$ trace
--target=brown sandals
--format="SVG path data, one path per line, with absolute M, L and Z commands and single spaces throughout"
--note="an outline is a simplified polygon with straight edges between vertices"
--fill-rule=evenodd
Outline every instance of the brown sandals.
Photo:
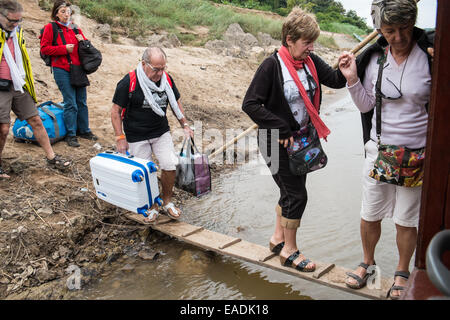
M 70 167 L 71 163 L 72 162 L 63 158 L 59 155 L 55 154 L 55 157 L 52 159 L 47 159 L 47 163 L 49 167 L 54 168 L 60 170 L 64 170 Z
M 398 296 L 394 296 L 391 294 L 394 290 L 403 292 L 405 289 L 405 287 L 403 286 L 396 286 L 395 283 L 395 278 L 397 277 L 401 277 L 407 280 L 409 279 L 410 273 L 409 271 L 396 271 L 394 274 L 394 282 L 389 290 L 387 294 L 387 298 L 389 298 L 393 300 L 397 300 L 400 298 L 401 294 Z
M 348 287 L 354 289 L 359 289 L 363 288 L 366 284 L 369 277 L 374 274 L 375 270 L 371 273 L 367 272 L 367 270 L 369 267 L 369 265 L 364 263 L 365 262 L 362 262 L 357 266 L 366 269 L 366 273 L 362 278 L 356 274 L 352 272 L 346 272 L 346 275 L 350 278 L 356 279 L 357 283 L 355 284 L 349 284 L 347 281 L 345 282 Z M 373 265 L 376 265 L 375 261 Z
M 11 178 L 10 177 L 2 167 L 0 163 L 0 180 L 7 179 Z

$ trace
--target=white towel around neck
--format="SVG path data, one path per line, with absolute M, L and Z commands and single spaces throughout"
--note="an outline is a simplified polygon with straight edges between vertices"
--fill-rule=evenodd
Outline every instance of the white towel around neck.
M 17 34 L 17 26 L 11 32 L 11 36 L 13 40 L 15 57 L 15 61 L 13 58 L 8 45 L 5 43 L 3 51 L 4 56 L 9 68 L 13 84 L 15 90 L 23 93 L 23 87 L 25 84 L 25 77 L 26 75 L 24 70 L 23 63 L 22 54 L 19 46 Z
M 155 101 L 152 94 L 152 91 L 161 92 L 165 91 L 168 97 L 169 102 L 172 109 L 178 119 L 181 120 L 184 116 L 181 111 L 176 100 L 172 89 L 166 78 L 165 72 L 161 78 L 159 87 L 152 81 L 148 78 L 143 69 L 142 63 L 139 63 L 137 67 L 137 78 L 140 86 L 144 94 L 146 100 L 149 104 L 154 112 L 159 116 L 164 117 L 165 115 L 164 111 L 161 108 Z

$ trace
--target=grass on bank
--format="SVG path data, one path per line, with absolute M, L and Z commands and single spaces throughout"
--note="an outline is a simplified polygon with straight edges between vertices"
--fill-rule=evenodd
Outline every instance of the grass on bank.
M 120 28 L 125 31 L 128 37 L 136 39 L 136 37 L 149 35 L 153 31 L 165 30 L 167 32 L 176 34 L 180 41 L 185 45 L 202 45 L 211 39 L 221 39 L 228 26 L 233 23 L 238 23 L 244 31 L 256 36 L 258 32 L 268 33 L 272 38 L 280 40 L 281 36 L 282 21 L 268 18 L 260 15 L 234 12 L 230 7 L 220 6 L 206 0 L 99 0 L 95 1 L 85 0 L 72 0 L 72 3 L 78 5 L 84 14 L 101 23 L 107 23 L 113 28 Z M 209 30 L 208 36 L 200 41 L 192 34 L 181 33 L 177 26 L 190 30 L 194 30 L 196 26 L 206 26 Z M 328 47 L 337 47 L 332 38 L 320 36 L 318 42 Z M 51 9 L 52 5 L 52 0 L 39 0 L 40 7 Z M 112 39 L 118 38 L 113 32 Z
M 326 23 L 326 22 L 321 24 L 321 30 L 337 33 L 349 34 L 350 35 L 356 34 L 360 36 L 366 35 L 367 33 L 366 31 L 359 28 L 353 25 L 346 23 L 342 23 L 336 22 Z
M 127 35 L 132 38 L 148 35 L 153 31 L 163 30 L 177 35 L 184 45 L 195 40 L 193 35 L 182 34 L 177 28 L 177 26 L 192 30 L 197 26 L 207 26 L 209 30 L 208 40 L 215 39 L 220 39 L 230 24 L 239 23 L 243 30 L 255 35 L 259 32 L 269 33 L 273 38 L 280 38 L 281 22 L 256 15 L 236 13 L 232 9 L 221 6 L 217 6 L 210 2 L 205 0 L 100 0 L 96 1 L 84 0 L 72 0 L 73 4 L 78 5 L 84 14 L 101 23 L 108 23 L 112 28 L 119 27 L 126 30 Z M 51 0 L 40 0 L 40 7 L 51 8 Z

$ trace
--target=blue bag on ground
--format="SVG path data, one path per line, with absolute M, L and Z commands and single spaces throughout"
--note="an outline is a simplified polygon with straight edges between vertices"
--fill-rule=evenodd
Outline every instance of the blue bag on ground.
M 37 107 L 38 109 L 39 115 L 46 130 L 51 144 L 52 144 L 60 140 L 64 139 L 67 133 L 66 128 L 64 123 L 63 110 L 63 105 L 55 103 L 51 101 L 46 102 L 41 104 Z M 37 143 L 36 139 L 34 135 L 31 127 L 26 120 L 22 120 L 16 119 L 13 126 L 13 134 L 16 140 L 23 142 L 30 142 Z

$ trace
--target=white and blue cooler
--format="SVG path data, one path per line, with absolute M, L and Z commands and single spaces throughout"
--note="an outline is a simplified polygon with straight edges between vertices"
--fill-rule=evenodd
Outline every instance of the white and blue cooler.
M 157 166 L 151 161 L 115 152 L 105 152 L 97 155 L 90 160 L 91 173 L 96 192 L 97 197 L 107 202 L 127 210 L 143 215 L 147 218 L 147 212 L 155 202 L 162 206 L 162 203 L 159 192 L 157 176 Z

